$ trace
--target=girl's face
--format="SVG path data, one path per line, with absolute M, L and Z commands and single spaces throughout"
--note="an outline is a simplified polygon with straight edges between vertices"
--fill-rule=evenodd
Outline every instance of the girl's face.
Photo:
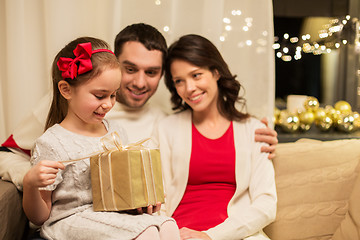
M 83 124 L 95 124 L 101 122 L 105 116 L 107 112 L 109 112 L 115 103 L 116 97 L 116 91 L 119 89 L 121 80 L 121 72 L 120 68 L 115 68 L 111 69 L 106 69 L 98 76 L 87 81 L 83 84 L 71 89 L 71 96 L 68 100 L 68 112 L 67 117 L 71 116 L 73 120 L 78 121 Z
M 200 112 L 204 111 L 217 110 L 217 106 L 218 90 L 217 82 L 220 76 L 216 70 L 213 74 L 209 69 L 196 66 L 188 62 L 181 60 L 174 60 L 170 67 L 171 72 L 176 90 L 179 96 L 191 107 L 194 112 Z

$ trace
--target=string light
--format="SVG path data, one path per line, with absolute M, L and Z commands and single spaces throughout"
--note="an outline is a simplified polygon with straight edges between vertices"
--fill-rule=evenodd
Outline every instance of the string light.
M 275 36 L 274 40 L 274 44 L 272 46 L 276 53 L 276 56 L 284 61 L 288 62 L 292 60 L 292 59 L 299 60 L 302 58 L 302 52 L 307 53 L 311 53 L 315 55 L 327 54 L 332 52 L 332 49 L 339 49 L 343 45 L 348 44 L 348 40 L 344 37 L 349 34 L 343 34 L 344 30 L 355 32 L 355 44 L 358 43 L 360 50 L 360 24 L 357 18 L 352 19 L 350 15 L 346 15 L 345 17 L 338 19 L 333 19 L 329 20 L 329 23 L 324 25 L 323 28 L 318 31 L 318 35 L 312 42 L 310 34 L 304 34 L 299 37 L 295 36 L 292 36 L 288 33 L 283 34 L 282 39 L 276 36 Z M 315 39 L 318 39 L 315 43 Z
M 227 24 L 230 24 L 231 22 L 232 21 L 228 18 L 223 18 L 223 22 Z
M 225 30 L 227 31 L 231 31 L 232 29 L 231 25 L 227 25 L 226 27 L 225 25 Z

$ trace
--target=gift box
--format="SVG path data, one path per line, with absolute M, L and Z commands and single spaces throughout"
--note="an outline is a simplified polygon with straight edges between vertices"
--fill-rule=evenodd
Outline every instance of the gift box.
M 158 202 L 164 203 L 164 195 L 160 157 L 159 149 L 149 149 L 141 147 L 138 149 L 121 149 L 106 151 L 90 158 L 91 178 L 93 201 L 93 207 L 94 211 L 118 211 L 127 210 L 154 205 Z

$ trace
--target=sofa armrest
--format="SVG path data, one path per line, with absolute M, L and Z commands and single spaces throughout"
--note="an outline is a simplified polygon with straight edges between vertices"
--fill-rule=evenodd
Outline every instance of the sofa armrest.
M 31 167 L 30 162 L 30 157 L 22 152 L 15 149 L 10 149 L 13 151 L 9 152 L 5 151 L 0 151 L 0 178 L 3 180 L 9 181 L 13 183 L 18 189 L 18 190 L 22 191 L 23 183 L 23 178 L 26 173 L 30 168 Z
M 0 181 L 0 239 L 7 240 L 15 240 L 19 239 L 19 240 L 23 238 L 23 234 L 26 228 L 28 222 L 22 208 L 22 195 L 13 183 L 1 180 Z
M 293 143 L 283 143 L 278 145 L 276 149 L 276 156 L 273 161 L 275 170 L 275 175 L 278 197 L 278 208 L 276 220 L 263 230 L 271 239 L 282 240 L 295 239 L 299 240 L 312 239 L 330 239 L 345 217 L 349 207 L 349 199 L 352 192 L 358 175 L 360 170 L 360 139 L 325 141 L 302 139 Z

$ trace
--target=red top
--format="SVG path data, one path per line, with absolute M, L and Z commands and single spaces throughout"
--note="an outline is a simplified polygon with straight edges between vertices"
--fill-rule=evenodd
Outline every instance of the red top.
M 228 217 L 227 212 L 227 207 L 230 200 L 234 194 L 236 189 L 235 170 L 235 152 L 233 130 L 232 122 L 224 135 L 217 139 L 209 139 L 205 137 L 192 124 L 192 150 L 190 160 L 190 165 L 188 183 L 183 197 L 172 217 L 177 221 L 179 228 L 186 227 L 199 231 L 203 231 L 213 227 L 223 222 Z

